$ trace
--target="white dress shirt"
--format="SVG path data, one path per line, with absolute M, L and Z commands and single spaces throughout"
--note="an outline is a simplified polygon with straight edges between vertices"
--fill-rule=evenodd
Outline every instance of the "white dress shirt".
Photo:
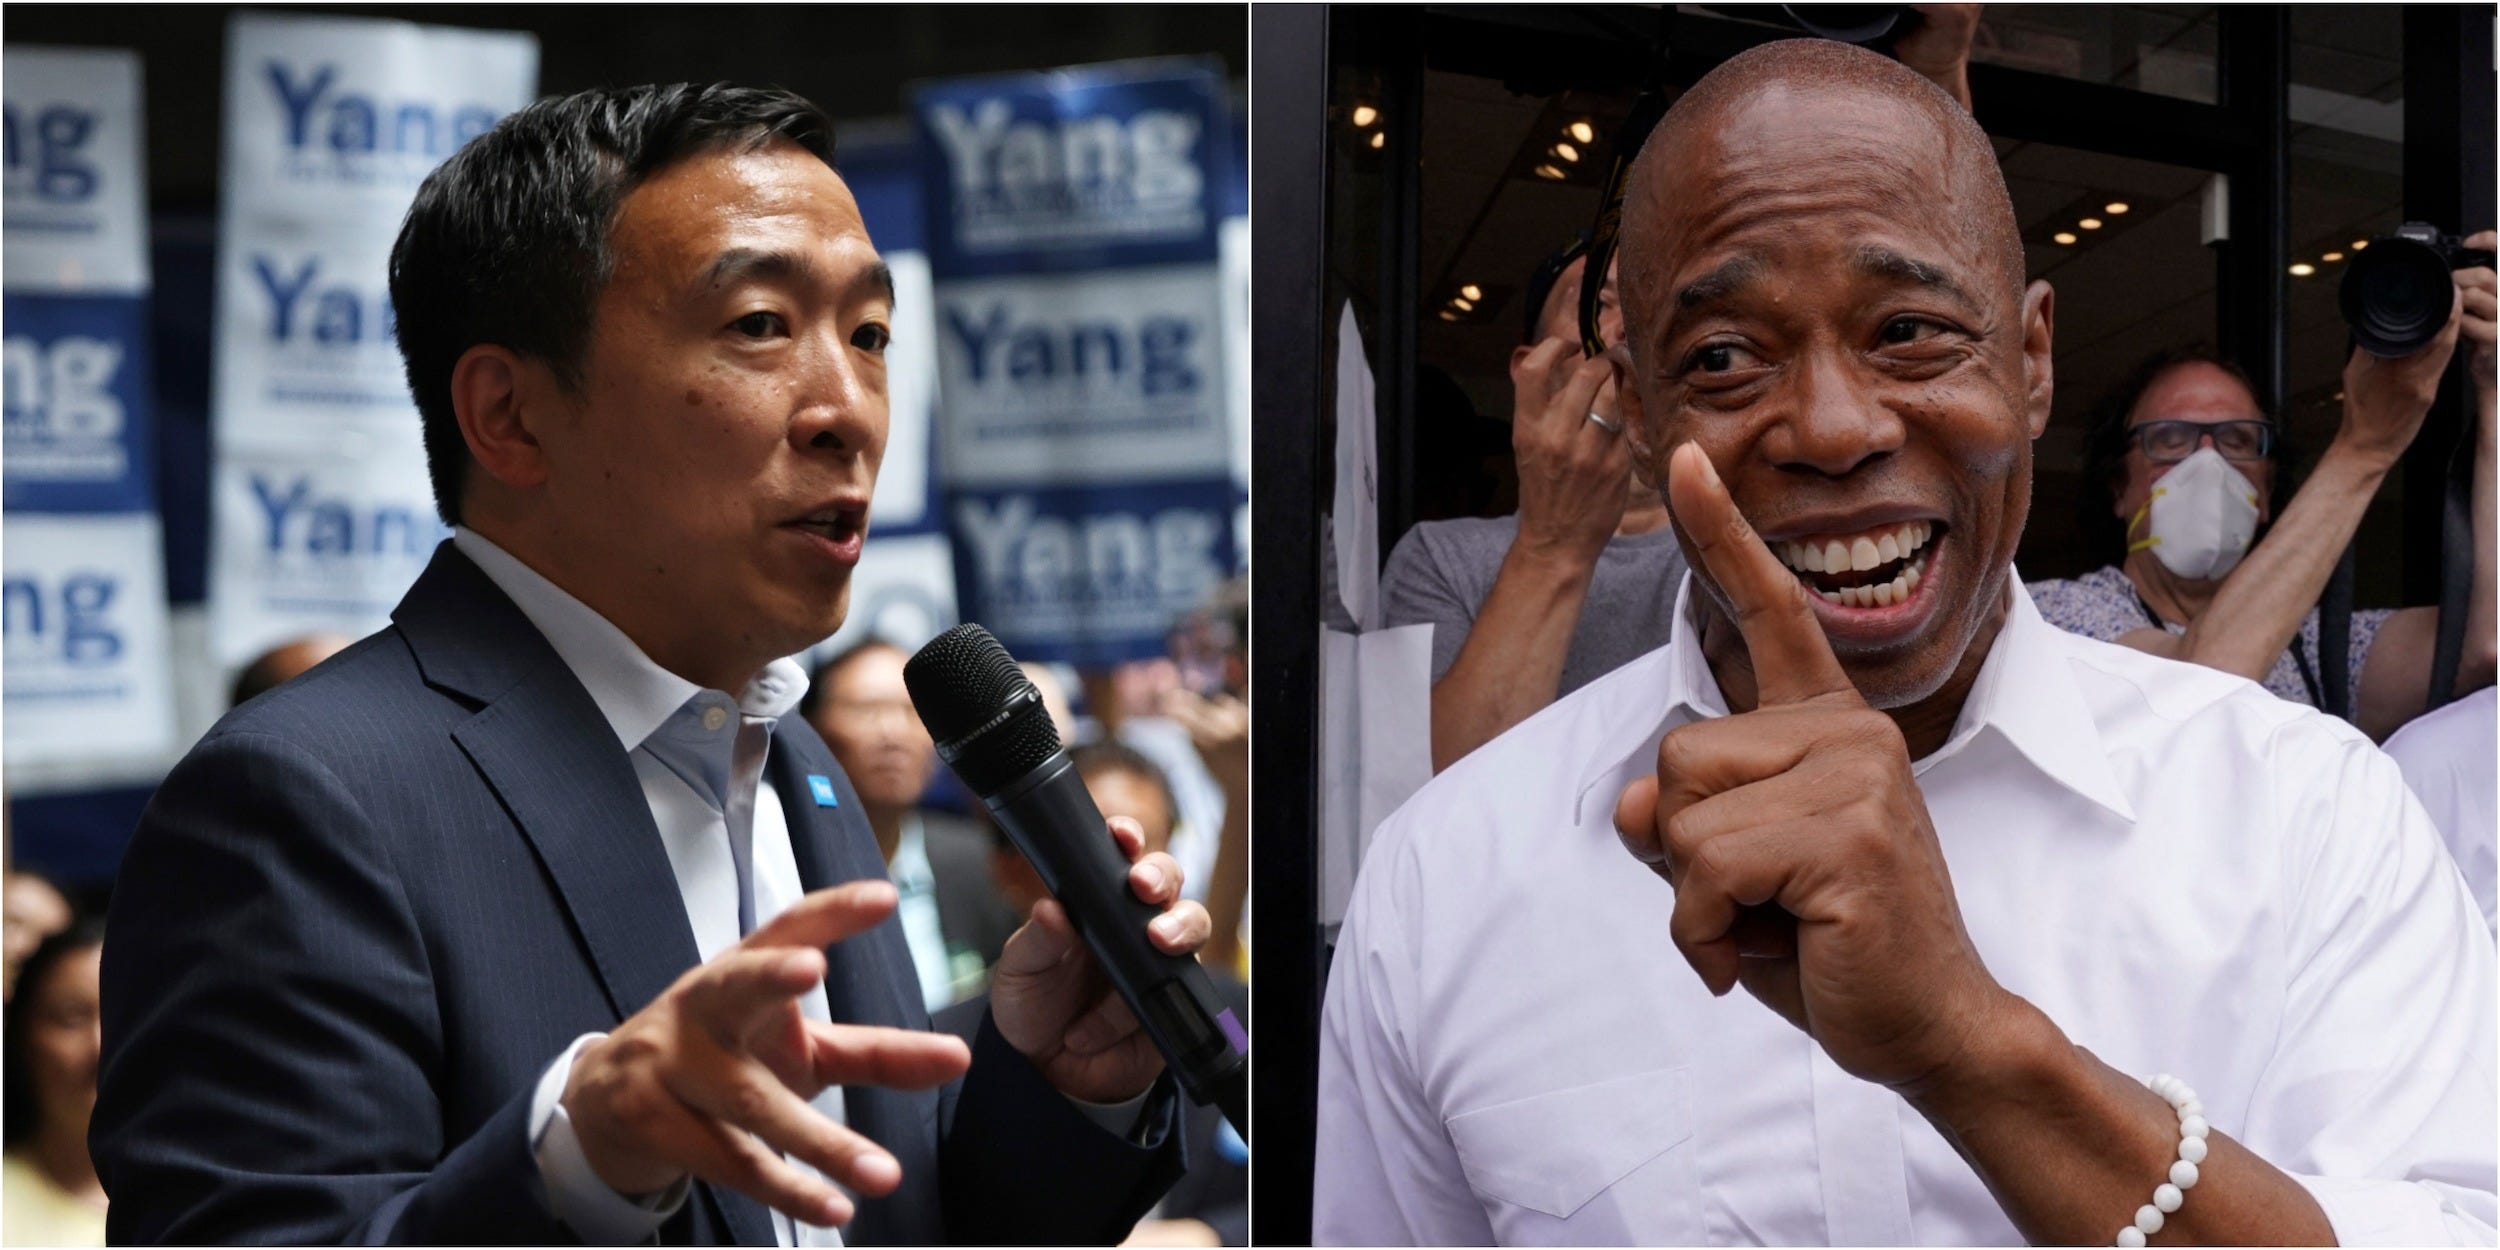
M 2386 742 L 2385 751 L 2399 763 L 2406 781 L 2445 840 L 2489 926 L 2500 928 L 2500 794 L 2495 793 L 2495 759 L 2500 759 L 2500 689 L 2484 687 L 2408 723 Z
M 2010 612 L 1947 744 L 1914 765 L 1972 939 L 1992 974 L 2106 1063 L 2141 1077 L 2171 1071 L 2197 1089 L 2212 1123 L 2306 1185 L 2344 1243 L 2494 1243 L 2496 1137 L 2494 951 L 2456 871 L 2392 762 L 2349 727 L 2231 676 L 2059 632 L 2042 621 L 2016 579 Z M 1714 1000 L 1670 942 L 1671 888 L 1622 850 L 1611 821 L 1622 788 L 1654 770 L 1658 741 L 1669 727 L 1726 712 L 1690 626 L 1666 646 L 1554 704 L 1436 778 L 1382 826 L 1367 856 L 1335 955 L 1323 1022 L 1314 1233 L 1317 1244 L 2017 1244 L 2022 1237 L 1967 1164 L 1898 1096 L 1843 1073 L 1808 1037 L 1742 991 Z M 1676 613 L 1691 622 L 1689 577 Z

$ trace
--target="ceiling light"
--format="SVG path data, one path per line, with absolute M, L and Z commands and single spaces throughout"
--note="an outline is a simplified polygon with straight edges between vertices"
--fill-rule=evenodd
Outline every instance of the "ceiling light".
M 2289 272 L 2292 276 L 2301 277 L 2309 276 L 2315 273 L 2315 266 L 2305 262 L 2298 262 L 2289 266 Z
M 1477 284 L 1464 284 L 1460 289 L 1460 295 L 1469 300 L 1479 300 L 1483 298 L 1481 289 Z
M 1568 142 L 1559 142 L 1551 149 L 1552 154 L 1567 162 L 1575 162 L 1579 160 L 1580 156 L 1578 149 Z
M 1461 319 L 1458 313 L 1444 308 L 1439 314 L 1441 320 L 1448 322 L 1456 322 Z
M 2344 259 L 2344 253 L 2339 251 L 2331 251 L 2323 254 L 2321 259 L 2326 262 L 2338 262 Z
M 1534 171 L 1538 176 L 1548 179 L 1559 180 L 1566 177 L 1565 171 L 1549 163 L 1537 166 Z
M 2101 228 L 2104 223 L 2099 218 L 2087 217 L 2080 220 L 2078 224 L 2083 230 L 2095 230 Z
M 2366 249 L 2369 241 L 2366 239 L 2356 239 L 2351 245 L 2352 250 L 2357 251 Z
M 2077 236 L 2070 232 L 2061 231 L 2052 236 L 2055 242 L 2062 245 L 2071 245 L 2077 242 Z
M 1359 105 L 1352 111 L 1352 122 L 1358 127 L 1368 127 L 1379 118 L 1378 110 L 1371 105 Z
M 1472 311 L 1475 307 L 1474 302 L 1464 297 L 1452 299 L 1451 304 L 1460 311 Z
M 2131 205 L 2123 201 L 2113 201 L 2105 204 L 2105 212 L 2111 215 L 2122 215 L 2130 211 Z
M 1369 145 L 1373 150 L 1379 150 L 1385 147 L 1385 133 L 1374 133 L 1371 138 Z
M 1572 123 L 1568 128 L 1568 132 L 1572 138 L 1581 143 L 1588 143 L 1593 141 L 1595 133 L 1593 125 L 1587 120 L 1580 120 Z

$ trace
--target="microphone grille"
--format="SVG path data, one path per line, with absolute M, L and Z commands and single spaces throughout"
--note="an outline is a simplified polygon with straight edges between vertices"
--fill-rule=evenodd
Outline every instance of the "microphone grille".
M 918 716 L 938 742 L 957 740 L 992 719 L 1011 698 L 1031 686 L 1018 664 L 993 635 L 978 623 L 963 623 L 938 635 L 906 662 L 905 681 Z

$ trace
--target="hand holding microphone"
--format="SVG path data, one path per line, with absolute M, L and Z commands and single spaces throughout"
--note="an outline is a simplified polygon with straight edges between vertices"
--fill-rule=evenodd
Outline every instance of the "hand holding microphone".
M 993 1012 L 1002 1034 L 1066 1094 L 1091 1101 L 1120 1101 L 1144 1091 L 1166 1063 L 1193 1101 L 1218 1105 L 1246 1140 L 1246 1034 L 1193 956 L 1211 932 L 1204 907 L 1179 900 L 1181 874 L 1168 854 L 1140 856 L 1143 832 L 1130 820 L 1106 824 L 1065 751 L 1049 714 L 1017 663 L 985 628 L 965 623 L 936 637 L 907 663 L 904 676 L 914 705 L 950 768 L 981 798 L 1054 897 L 1039 903 L 994 970 Z

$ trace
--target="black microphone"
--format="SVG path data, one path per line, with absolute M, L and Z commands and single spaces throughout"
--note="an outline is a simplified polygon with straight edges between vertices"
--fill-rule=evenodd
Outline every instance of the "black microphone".
M 1160 910 L 1138 899 L 1128 886 L 1129 867 L 1068 756 L 1038 692 L 1003 646 L 982 625 L 967 623 L 938 635 L 906 663 L 905 680 L 915 708 L 951 769 L 983 801 L 1062 906 L 1108 979 L 1134 1012 L 1191 1100 L 1217 1106 L 1246 1142 L 1247 1033 L 1193 957 L 1166 954 L 1152 947 L 1145 930 Z

